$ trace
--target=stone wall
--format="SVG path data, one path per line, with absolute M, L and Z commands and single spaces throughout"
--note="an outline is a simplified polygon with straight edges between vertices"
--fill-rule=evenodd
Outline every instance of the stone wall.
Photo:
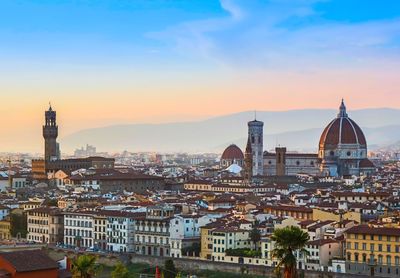
M 117 262 L 121 261 L 125 263 L 131 262 L 132 263 L 141 263 L 153 266 L 163 266 L 167 259 L 172 259 L 177 268 L 186 272 L 195 274 L 197 271 L 205 270 L 226 272 L 237 273 L 245 273 L 259 275 L 267 277 L 275 277 L 273 274 L 274 269 L 270 267 L 226 263 L 220 262 L 215 262 L 204 260 L 199 260 L 184 258 L 157 257 L 153 256 L 147 256 L 131 254 L 97 254 L 99 263 L 103 264 L 110 267 L 114 266 Z M 352 278 L 369 277 L 365 276 L 344 274 L 312 271 L 304 271 L 304 278 Z M 73 251 L 68 251 L 61 249 L 53 249 L 50 248 L 46 249 L 49 256 L 55 260 L 61 260 L 65 255 L 73 259 L 77 254 Z

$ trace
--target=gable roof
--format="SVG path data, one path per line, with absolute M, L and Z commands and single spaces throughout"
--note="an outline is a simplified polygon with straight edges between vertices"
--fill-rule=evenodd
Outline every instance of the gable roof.
M 44 252 L 40 250 L 25 250 L 23 251 L 8 252 L 0 253 L 0 257 L 2 258 L 12 265 L 17 272 L 25 272 L 42 270 L 57 269 L 59 268 L 58 264 L 53 260 Z

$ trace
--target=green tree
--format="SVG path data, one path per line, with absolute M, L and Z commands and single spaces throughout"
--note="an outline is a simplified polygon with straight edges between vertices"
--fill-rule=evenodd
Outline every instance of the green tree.
M 173 260 L 169 259 L 165 261 L 164 269 L 163 272 L 164 278 L 175 278 L 175 277 L 177 274 L 177 269 L 175 267 Z
M 81 255 L 79 256 L 73 260 L 72 265 L 72 269 L 73 277 L 76 278 L 89 278 L 96 277 L 97 274 L 101 271 L 101 267 L 96 262 L 96 257 L 92 255 Z
M 19 213 L 11 212 L 10 216 L 11 228 L 11 233 L 12 237 L 17 237 L 26 238 L 27 232 L 27 217 L 25 213 Z
M 272 241 L 275 243 L 275 247 L 272 252 L 272 256 L 278 260 L 277 271 L 280 271 L 283 265 L 284 271 L 284 278 L 295 278 L 297 274 L 296 265 L 297 267 L 297 260 L 294 252 L 299 251 L 303 253 L 303 254 L 307 254 L 305 247 L 309 239 L 309 235 L 298 227 L 291 226 L 279 229 L 276 229 L 271 237 Z
M 118 262 L 114 268 L 114 269 L 111 274 L 111 277 L 114 278 L 129 278 L 130 276 L 128 268 L 121 262 Z
M 249 237 L 250 235 L 250 238 L 254 245 L 254 249 L 257 249 L 257 244 L 261 239 L 261 233 L 259 229 L 256 228 L 258 227 L 254 227 L 250 232 Z

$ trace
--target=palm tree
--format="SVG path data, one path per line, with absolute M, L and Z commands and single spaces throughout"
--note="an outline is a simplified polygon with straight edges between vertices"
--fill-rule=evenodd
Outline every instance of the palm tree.
M 296 268 L 297 262 L 294 252 L 299 251 L 305 254 L 307 254 L 305 247 L 309 239 L 309 235 L 298 227 L 291 226 L 283 228 L 279 229 L 276 229 L 271 237 L 271 240 L 274 241 L 275 245 L 274 249 L 271 254 L 273 257 L 279 260 L 277 267 L 277 270 L 280 274 L 280 270 L 283 265 L 284 269 L 284 278 L 295 278 L 297 274 Z
M 256 228 L 258 227 L 254 227 L 250 232 L 249 237 L 250 235 L 250 238 L 254 245 L 254 249 L 257 250 L 257 244 L 261 239 L 261 233 L 259 229 Z
M 73 267 L 72 269 L 73 277 L 76 278 L 90 278 L 95 277 L 98 272 L 100 271 L 100 267 L 96 262 L 96 257 L 92 255 L 81 255 L 74 259 L 72 263 Z

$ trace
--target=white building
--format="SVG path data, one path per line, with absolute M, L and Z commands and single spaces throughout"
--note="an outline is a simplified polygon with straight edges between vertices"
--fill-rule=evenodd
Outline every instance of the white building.
M 84 248 L 94 248 L 94 239 L 93 241 L 94 233 L 94 214 L 90 212 L 65 212 L 64 215 L 64 244 L 75 247 Z
M 182 249 L 186 247 L 192 246 L 196 244 L 200 247 L 200 227 L 201 227 L 211 222 L 214 219 L 209 216 L 191 215 L 176 215 L 170 221 L 170 225 L 169 229 L 170 233 L 170 249 L 171 247 L 170 256 L 172 257 L 176 257 L 178 258 L 187 255 L 193 255 L 191 254 L 182 254 Z
M 107 218 L 107 250 L 113 252 L 134 252 L 135 223 L 135 218 L 139 214 L 123 211 L 103 211 Z
M 146 255 L 161 256 L 170 256 L 170 221 L 174 213 L 174 207 L 167 205 L 158 205 L 156 206 L 148 207 L 145 216 L 136 220 L 135 225 L 135 245 L 136 253 Z

